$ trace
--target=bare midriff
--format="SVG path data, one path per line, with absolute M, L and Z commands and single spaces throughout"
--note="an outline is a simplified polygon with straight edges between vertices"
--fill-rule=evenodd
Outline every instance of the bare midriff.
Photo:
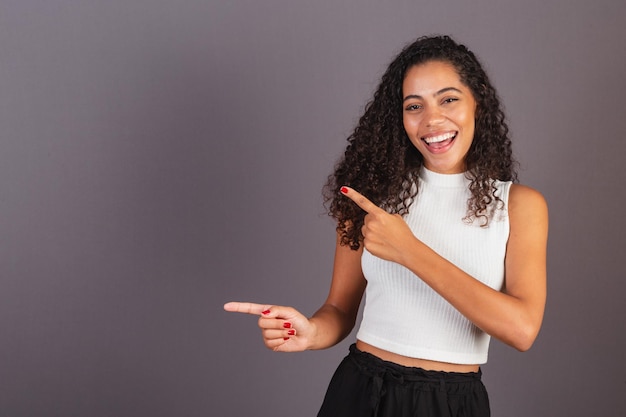
M 409 357 L 393 353 L 373 346 L 357 339 L 356 346 L 360 351 L 369 353 L 383 360 L 395 363 L 404 366 L 421 368 L 427 370 L 464 373 L 471 372 L 477 372 L 479 369 L 479 365 L 475 364 L 468 365 L 464 364 L 458 364 L 435 361 Z

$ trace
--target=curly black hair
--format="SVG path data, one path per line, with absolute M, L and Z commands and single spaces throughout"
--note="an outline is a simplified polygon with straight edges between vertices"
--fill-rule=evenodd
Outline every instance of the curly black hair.
M 488 226 L 492 202 L 502 206 L 502 202 L 495 194 L 494 180 L 517 181 L 516 163 L 513 158 L 508 126 L 497 94 L 476 56 L 465 46 L 456 42 L 448 36 L 421 37 L 404 48 L 391 63 L 382 77 L 373 98 L 366 106 L 364 112 L 352 134 L 348 138 L 348 145 L 343 156 L 328 179 L 323 191 L 324 199 L 329 215 L 336 219 L 341 245 L 348 245 L 355 250 L 359 248 L 362 240 L 361 228 L 364 222 L 365 212 L 339 193 L 341 186 L 347 185 L 359 191 L 373 202 L 391 213 L 406 214 L 417 193 L 417 177 L 423 165 L 423 157 L 410 141 L 403 127 L 402 100 L 402 86 L 407 71 L 413 66 L 432 61 L 439 61 L 451 64 L 459 74 L 461 82 L 470 89 L 477 104 L 475 119 L 475 132 L 472 144 L 465 158 L 466 174 L 470 180 L 471 197 L 468 201 L 467 222 L 479 218 L 484 226 Z

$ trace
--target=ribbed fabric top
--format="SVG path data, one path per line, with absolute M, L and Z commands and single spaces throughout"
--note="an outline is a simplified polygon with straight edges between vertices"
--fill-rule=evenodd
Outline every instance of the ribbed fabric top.
M 404 356 L 460 364 L 482 364 L 487 362 L 490 337 L 467 319 L 413 273 L 401 265 L 377 258 L 364 249 L 362 260 L 363 271 L 367 280 L 365 309 L 357 338 L 376 347 Z M 436 252 L 475 278 L 494 289 L 501 290 L 504 280 L 504 261 L 509 233 L 509 223 L 507 213 L 510 182 L 495 181 L 497 194 L 504 203 L 503 210 L 495 210 L 488 227 L 481 227 L 481 218 L 470 224 L 464 220 L 467 214 L 467 202 L 471 195 L 468 187 L 470 182 L 463 174 L 445 175 L 422 169 L 418 181 L 418 194 L 404 219 L 417 237 Z

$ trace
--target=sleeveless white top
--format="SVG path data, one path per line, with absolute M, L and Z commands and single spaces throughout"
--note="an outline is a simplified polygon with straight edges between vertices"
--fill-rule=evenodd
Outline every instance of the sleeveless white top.
M 362 258 L 362 266 L 367 282 L 364 312 L 357 338 L 378 348 L 405 356 L 458 364 L 482 364 L 487 362 L 490 336 L 478 328 L 418 277 L 403 266 L 376 257 L 364 250 Z M 418 193 L 404 218 L 416 237 L 439 254 L 473 277 L 494 289 L 501 290 L 504 282 L 504 263 L 509 232 L 508 210 L 508 198 L 511 182 L 495 181 L 496 193 L 505 205 L 500 209 L 491 208 L 492 217 L 487 227 L 481 227 L 484 221 L 480 218 L 471 223 L 464 219 L 467 215 L 467 202 L 471 195 L 468 187 L 470 182 L 463 174 L 445 175 L 422 169 L 418 181 Z

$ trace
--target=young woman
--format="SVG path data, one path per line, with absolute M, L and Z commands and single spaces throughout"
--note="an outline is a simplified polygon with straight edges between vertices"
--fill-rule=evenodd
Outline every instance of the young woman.
M 490 337 L 494 337 L 523 352 L 531 347 L 541 327 L 546 296 L 546 253 L 548 218 L 545 200 L 536 190 L 517 184 L 508 130 L 497 94 L 474 54 L 448 37 L 423 37 L 406 47 L 391 63 L 352 135 L 344 155 L 324 190 L 330 213 L 338 222 L 333 277 L 328 299 L 310 319 L 290 307 L 244 303 L 226 303 L 225 310 L 260 315 L 259 323 L 266 346 L 276 351 L 298 351 L 331 347 L 343 339 L 354 327 L 362 295 L 366 292 L 366 303 L 356 342 L 333 376 L 318 416 L 489 416 L 488 396 L 480 379 L 480 365 L 486 362 Z

